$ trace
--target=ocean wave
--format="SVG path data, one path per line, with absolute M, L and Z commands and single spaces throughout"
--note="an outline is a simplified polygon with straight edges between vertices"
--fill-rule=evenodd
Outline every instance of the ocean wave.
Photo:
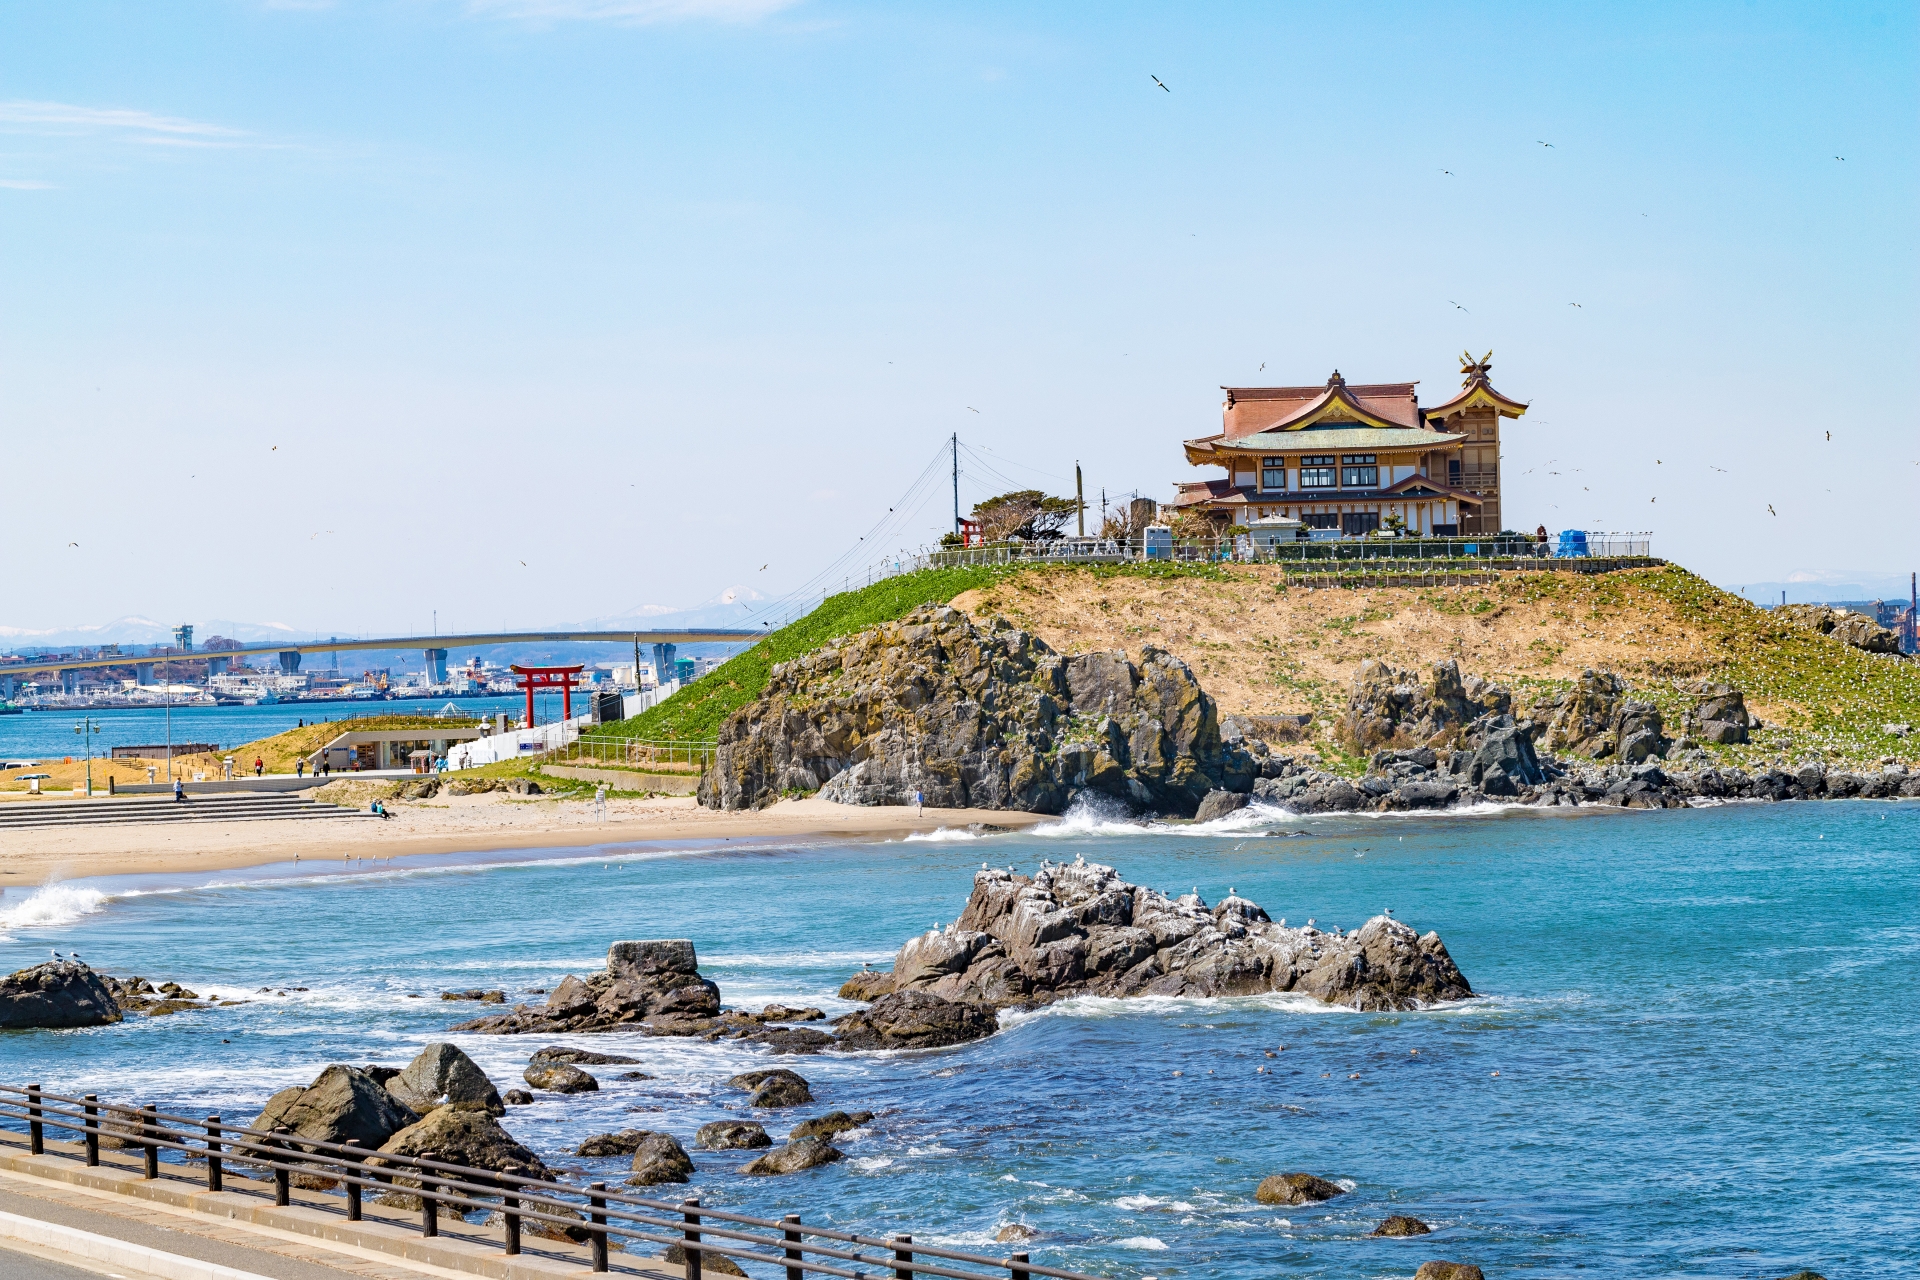
M 1151 1251 L 1165 1251 L 1169 1249 L 1168 1245 L 1157 1237 L 1149 1236 L 1131 1236 L 1118 1239 L 1113 1242 L 1115 1248 Z
M 5 940 L 13 930 L 60 928 L 77 922 L 84 917 L 102 911 L 110 897 L 100 890 L 75 885 L 55 884 L 41 887 L 16 903 L 0 906 L 0 940 Z
M 850 1162 L 854 1167 L 864 1172 L 873 1172 L 893 1166 L 895 1162 L 893 1158 L 885 1156 L 875 1156 L 871 1157 L 853 1157 Z
M 960 828 L 950 828 L 942 826 L 930 832 L 913 832 L 903 837 L 901 842 L 954 842 L 979 840 L 992 833 L 983 833 Z

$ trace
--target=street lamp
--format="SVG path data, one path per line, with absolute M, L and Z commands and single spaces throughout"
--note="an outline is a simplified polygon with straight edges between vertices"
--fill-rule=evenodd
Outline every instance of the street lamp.
M 94 721 L 90 715 L 74 726 L 74 732 L 83 736 L 86 748 L 86 794 L 90 797 L 94 794 L 91 774 L 91 737 L 102 732 L 101 726 Z

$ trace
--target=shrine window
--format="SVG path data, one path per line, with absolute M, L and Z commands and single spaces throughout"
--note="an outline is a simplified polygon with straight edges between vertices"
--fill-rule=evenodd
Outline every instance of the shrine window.
M 1262 465 L 1260 486 L 1262 490 L 1282 491 L 1286 489 L 1285 457 L 1269 457 L 1263 459 Z
M 1376 464 L 1376 455 L 1368 454 L 1342 455 L 1342 468 L 1341 487 L 1373 488 L 1378 486 L 1378 468 Z
M 1336 487 L 1335 455 L 1321 455 L 1319 456 L 1303 456 L 1300 461 L 1299 478 L 1299 486 L 1303 489 L 1325 487 Z

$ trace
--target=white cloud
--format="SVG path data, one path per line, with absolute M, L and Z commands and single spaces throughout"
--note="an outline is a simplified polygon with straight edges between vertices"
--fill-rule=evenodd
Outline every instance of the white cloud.
M 23 179 L 8 179 L 0 178 L 0 189 L 19 190 L 26 191 L 55 189 L 55 184 L 39 180 Z
M 638 24 L 693 20 L 732 22 L 751 22 L 792 6 L 799 0 L 467 0 L 466 8 L 469 15 L 546 23 L 571 20 L 604 21 Z
M 175 145 L 216 145 L 246 136 L 242 130 L 130 109 L 88 107 L 54 102 L 32 101 L 0 102 L 0 130 L 19 132 L 110 133 L 145 141 Z

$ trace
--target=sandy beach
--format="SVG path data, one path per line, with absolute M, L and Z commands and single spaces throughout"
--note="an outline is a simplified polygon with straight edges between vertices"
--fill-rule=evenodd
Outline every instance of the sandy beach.
M 8 832 L 0 854 L 0 888 L 95 876 L 233 869 L 300 860 L 338 860 L 527 849 L 573 849 L 644 842 L 762 838 L 885 838 L 981 823 L 1012 829 L 1048 820 L 1044 815 L 1002 811 L 850 807 L 816 799 L 787 800 L 760 811 L 720 812 L 701 808 L 692 798 L 608 801 L 604 821 L 586 801 L 526 799 L 490 794 L 419 802 L 389 801 L 392 818 L 140 824 Z

